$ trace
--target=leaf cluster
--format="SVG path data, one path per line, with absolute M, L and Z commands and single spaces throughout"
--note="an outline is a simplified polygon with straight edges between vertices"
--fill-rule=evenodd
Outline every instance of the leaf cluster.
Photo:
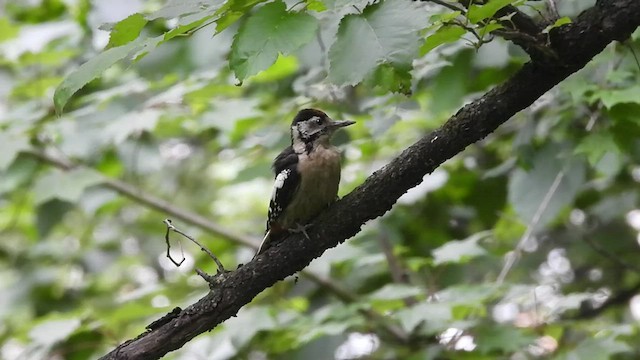
M 190 305 L 209 290 L 193 269 L 214 273 L 216 264 L 189 243 L 173 244 L 172 251 L 187 258 L 179 269 L 165 258 L 162 219 L 169 217 L 216 254 L 228 269 L 249 261 L 262 233 L 272 179 L 270 160 L 289 142 L 288 125 L 297 109 L 318 106 L 336 118 L 354 119 L 358 123 L 333 139 L 345 154 L 340 196 L 356 188 L 365 178 L 426 133 L 438 127 L 461 106 L 508 78 L 526 61 L 585 7 L 580 1 L 565 1 L 557 19 L 546 13 L 542 2 L 510 0 L 471 1 L 403 1 L 313 0 L 298 2 L 242 0 L 130 2 L 127 14 L 110 23 L 114 13 L 89 1 L 43 0 L 39 6 L 16 0 L 4 4 L 7 16 L 0 18 L 0 169 L 0 358 L 90 359 L 105 354 L 115 344 L 132 337 L 173 308 Z M 640 102 L 638 53 L 640 38 L 637 31 L 625 44 L 613 44 L 587 66 L 486 138 L 441 166 L 405 195 L 385 217 L 369 222 L 355 238 L 325 253 L 296 278 L 287 279 L 264 292 L 230 320 L 171 354 L 167 358 L 330 358 L 483 359 L 533 357 L 561 359 L 630 359 L 638 357 L 640 269 L 637 264 L 640 223 Z M 540 29 L 539 37 L 512 37 L 522 14 L 532 15 Z

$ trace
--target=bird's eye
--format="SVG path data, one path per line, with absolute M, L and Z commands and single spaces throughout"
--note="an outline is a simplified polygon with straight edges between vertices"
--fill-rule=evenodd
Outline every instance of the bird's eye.
M 321 125 L 323 121 L 323 119 L 318 117 L 315 119 L 315 123 L 318 125 Z

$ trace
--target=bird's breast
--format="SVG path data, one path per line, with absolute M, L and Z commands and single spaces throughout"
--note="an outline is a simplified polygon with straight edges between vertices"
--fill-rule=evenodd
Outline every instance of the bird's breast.
M 338 151 L 334 146 L 329 148 L 319 148 L 309 153 L 305 153 L 301 154 L 297 165 L 297 169 L 301 177 L 300 186 L 291 206 L 291 216 L 288 216 L 286 227 L 293 226 L 296 222 L 301 223 L 305 223 L 316 215 L 329 205 L 336 200 L 340 178 L 340 155 Z

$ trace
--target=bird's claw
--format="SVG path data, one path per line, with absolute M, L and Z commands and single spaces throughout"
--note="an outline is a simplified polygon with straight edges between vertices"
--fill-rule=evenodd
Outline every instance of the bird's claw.
M 304 225 L 297 223 L 295 228 L 291 228 L 288 230 L 292 233 L 302 233 L 305 237 L 307 240 L 311 240 L 306 230 L 312 227 L 312 224 L 306 224 Z

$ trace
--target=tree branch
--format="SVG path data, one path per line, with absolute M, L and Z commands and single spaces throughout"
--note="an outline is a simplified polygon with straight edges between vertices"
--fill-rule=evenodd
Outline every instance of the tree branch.
M 149 194 L 127 183 L 117 179 L 112 179 L 106 178 L 102 185 L 136 202 L 157 210 L 190 224 L 206 230 L 212 234 L 229 240 L 233 242 L 257 249 L 260 239 L 236 233 L 230 229 L 213 222 L 202 216 L 179 208 L 169 202 Z M 76 164 L 60 156 L 54 156 L 45 152 L 32 150 L 26 153 L 44 162 L 63 170 L 70 170 L 82 165 Z
M 509 25 L 508 27 L 534 37 L 536 37 L 541 34 L 544 28 L 534 21 L 531 17 L 517 9 L 515 6 L 509 5 L 504 7 L 496 12 L 496 17 L 504 17 L 513 14 L 510 19 L 510 25 L 507 21 L 503 22 L 503 25 Z
M 530 56 L 533 61 L 544 62 L 556 61 L 556 55 L 547 44 L 547 34 L 543 33 L 544 27 L 528 15 L 512 5 L 507 5 L 496 12 L 494 18 L 497 18 L 504 29 L 493 30 L 491 33 L 510 41 L 522 48 Z M 473 0 L 458 0 L 457 2 L 467 10 L 473 4 Z M 431 0 L 422 0 L 426 2 Z
M 241 307 L 248 303 L 258 294 L 278 281 L 302 269 L 327 249 L 335 246 L 356 234 L 365 222 L 380 216 L 390 209 L 401 195 L 421 182 L 424 175 L 433 171 L 441 164 L 463 150 L 469 145 L 485 137 L 515 114 L 528 106 L 540 96 L 564 79 L 584 66 L 609 43 L 615 40 L 625 40 L 640 24 L 640 2 L 636 0 L 598 0 L 595 6 L 585 11 L 571 24 L 552 30 L 550 34 L 550 46 L 558 55 L 559 62 L 555 65 L 534 63 L 525 64 L 512 78 L 461 109 L 440 128 L 427 135 L 411 146 L 390 163 L 370 176 L 363 184 L 332 206 L 315 220 L 315 226 L 308 232 L 313 241 L 308 241 L 301 235 L 292 235 L 283 242 L 271 247 L 253 261 L 227 274 L 223 282 L 194 304 L 183 310 L 165 324 L 124 343 L 102 358 L 104 359 L 156 359 L 171 351 L 179 348 L 196 336 L 215 327 L 238 312 Z
M 117 179 L 105 179 L 102 185 L 138 203 L 169 215 L 187 223 L 205 230 L 212 234 L 241 245 L 247 246 L 253 249 L 258 249 L 259 239 L 237 233 L 200 215 L 178 207 L 171 203 L 148 193 L 127 183 Z M 330 293 L 344 303 L 353 303 L 359 300 L 357 295 L 345 289 L 335 282 L 315 273 L 307 268 L 299 273 L 309 280 Z M 359 312 L 365 317 L 373 322 L 394 341 L 398 343 L 407 343 L 408 335 L 400 328 L 390 323 L 381 315 L 373 310 L 360 308 Z M 54 156 L 45 152 L 31 150 L 26 153 L 41 161 L 63 170 L 69 170 L 83 165 L 76 164 L 60 156 Z M 207 281 L 206 273 L 197 273 Z

